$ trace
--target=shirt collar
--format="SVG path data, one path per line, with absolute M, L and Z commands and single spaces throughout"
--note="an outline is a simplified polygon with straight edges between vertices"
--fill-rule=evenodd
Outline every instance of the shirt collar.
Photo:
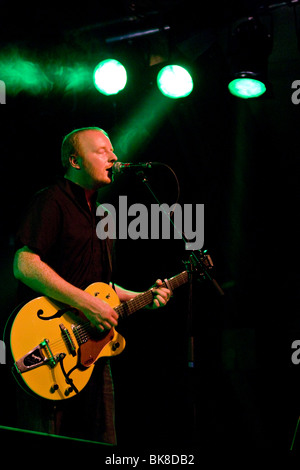
M 79 185 L 66 178 L 62 177 L 58 179 L 58 183 L 62 190 L 68 194 L 72 199 L 76 200 L 76 202 L 80 204 L 80 206 L 89 211 L 89 207 L 86 198 L 85 189 Z M 91 202 L 92 208 L 95 207 L 97 198 L 98 195 L 96 191 L 92 197 Z

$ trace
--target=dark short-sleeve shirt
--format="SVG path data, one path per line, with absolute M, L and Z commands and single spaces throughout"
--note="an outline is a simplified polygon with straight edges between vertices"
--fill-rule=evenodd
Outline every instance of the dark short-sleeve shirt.
M 16 237 L 16 250 L 26 245 L 62 277 L 67 281 L 79 288 L 85 288 L 93 282 L 100 281 L 108 283 L 111 277 L 111 252 L 112 244 L 110 240 L 101 240 L 97 237 L 96 226 L 100 219 L 96 215 L 96 206 L 97 192 L 93 197 L 90 209 L 87 203 L 84 189 L 78 185 L 64 178 L 59 178 L 56 183 L 38 192 L 31 202 Z

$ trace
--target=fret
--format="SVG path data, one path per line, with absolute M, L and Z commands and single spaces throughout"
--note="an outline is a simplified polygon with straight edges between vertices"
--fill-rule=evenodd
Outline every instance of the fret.
M 151 288 L 149 290 L 136 296 L 136 297 L 126 302 L 121 303 L 120 305 L 115 308 L 115 310 L 118 314 L 120 318 L 125 318 L 140 309 L 152 303 L 153 297 L 153 293 Z M 183 284 L 188 282 L 188 273 L 189 272 L 185 271 L 181 273 L 169 279 L 168 278 L 168 283 L 172 291 L 174 290 Z M 162 287 L 167 287 L 166 282 L 163 282 Z
M 188 282 L 188 273 L 189 272 L 185 271 L 181 273 L 180 274 L 169 279 L 168 281 L 172 290 L 173 290 L 179 287 L 183 284 Z

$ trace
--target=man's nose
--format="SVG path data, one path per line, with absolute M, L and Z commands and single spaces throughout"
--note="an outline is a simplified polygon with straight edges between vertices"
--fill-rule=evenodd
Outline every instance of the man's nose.
M 112 151 L 110 155 L 110 161 L 117 161 L 118 159 L 118 158 L 114 152 Z

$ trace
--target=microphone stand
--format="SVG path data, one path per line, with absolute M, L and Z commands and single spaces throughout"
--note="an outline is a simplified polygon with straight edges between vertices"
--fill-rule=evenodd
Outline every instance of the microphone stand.
M 188 370 L 191 371 L 195 368 L 195 346 L 193 330 L 193 280 L 196 266 L 200 266 L 201 273 L 203 277 L 211 282 L 219 294 L 219 295 L 223 296 L 224 292 L 216 280 L 212 277 L 208 271 L 208 269 L 212 268 L 213 264 L 209 256 L 204 259 L 201 249 L 196 251 L 192 251 L 189 257 L 189 261 L 184 262 L 189 275 L 188 313 L 187 320 L 187 333 L 188 337 L 187 352 L 187 362 Z M 194 373 L 189 381 L 190 385 L 190 389 L 189 392 L 191 396 L 192 408 L 192 414 L 193 424 L 191 432 L 191 438 L 196 435 L 197 427 L 197 422 L 196 404 L 194 386 Z M 136 174 L 147 188 L 157 203 L 161 206 L 161 203 L 152 189 L 146 176 L 143 170 L 136 170 Z M 167 212 L 162 208 L 164 213 L 168 218 L 170 222 L 185 243 L 189 242 L 184 233 L 178 229 Z M 191 372 L 187 375 L 193 374 Z
M 211 264 L 207 265 L 203 260 L 203 256 L 201 250 L 195 251 L 191 250 L 190 261 L 184 264 L 190 264 L 191 267 L 189 272 L 191 272 L 193 266 L 199 265 L 204 278 L 210 281 L 214 286 L 220 295 L 224 296 L 224 292 L 216 280 L 212 278 L 208 271 L 213 265 L 210 259 Z M 151 187 L 145 174 L 143 170 L 137 170 L 136 175 L 141 178 L 142 183 L 146 186 L 153 197 L 160 207 L 161 204 Z M 183 232 L 178 230 L 174 223 L 167 212 L 163 210 L 164 213 L 168 218 L 170 222 L 181 238 L 186 244 L 190 242 L 189 241 Z

